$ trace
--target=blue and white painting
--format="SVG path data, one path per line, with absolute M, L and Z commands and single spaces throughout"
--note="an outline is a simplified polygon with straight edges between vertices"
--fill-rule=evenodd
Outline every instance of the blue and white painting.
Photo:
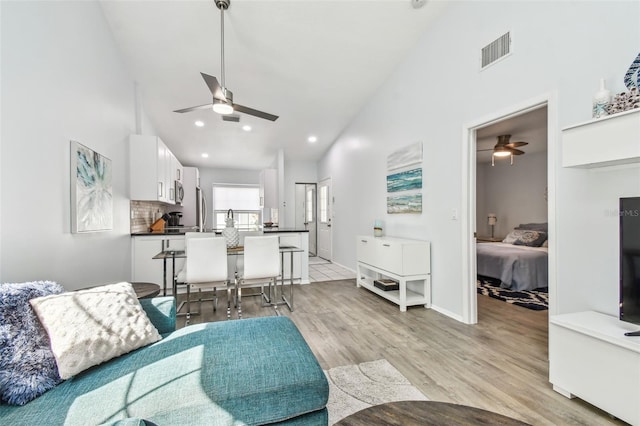
M 393 192 L 404 191 L 422 188 L 422 168 L 418 168 L 411 170 L 405 171 L 393 174 L 387 176 L 387 192 Z
M 407 146 L 392 153 L 387 157 L 387 170 L 393 170 L 408 166 L 422 162 L 422 155 L 423 151 L 422 146 L 422 142 L 417 142 L 417 143 Z
M 422 213 L 422 194 L 419 193 L 415 194 L 387 196 L 387 213 L 391 214 Z
M 112 166 L 110 159 L 75 141 L 71 141 L 71 229 L 73 233 L 94 232 L 111 230 L 113 226 Z

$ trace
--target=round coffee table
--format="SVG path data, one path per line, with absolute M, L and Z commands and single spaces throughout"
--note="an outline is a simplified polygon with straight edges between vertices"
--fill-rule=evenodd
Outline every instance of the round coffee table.
M 403 426 L 410 425 L 440 425 L 444 426 L 455 425 L 493 425 L 530 426 L 528 424 L 512 418 L 488 411 L 472 407 L 442 402 L 428 401 L 402 401 L 381 404 L 364 409 L 341 420 L 335 425 L 346 426 L 366 426 L 378 424 Z
M 159 295 L 160 291 L 160 285 L 148 282 L 131 282 L 133 288 L 135 292 L 138 299 L 151 298 Z

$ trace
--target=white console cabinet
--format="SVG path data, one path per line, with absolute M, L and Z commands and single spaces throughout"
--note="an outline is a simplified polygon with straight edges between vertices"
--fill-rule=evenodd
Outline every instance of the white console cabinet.
M 639 327 L 619 320 L 615 317 L 595 312 L 588 311 L 575 313 L 550 316 L 549 337 L 550 381 L 553 385 L 553 389 L 569 398 L 576 396 L 596 406 L 612 415 L 633 425 L 640 425 L 640 337 L 625 336 L 624 332 L 637 331 Z
M 361 286 L 399 305 L 400 311 L 405 312 L 408 306 L 423 305 L 426 309 L 431 307 L 430 256 L 430 243 L 425 241 L 387 237 L 357 236 L 357 287 Z M 375 287 L 374 280 L 391 278 L 399 283 L 399 289 L 386 291 Z

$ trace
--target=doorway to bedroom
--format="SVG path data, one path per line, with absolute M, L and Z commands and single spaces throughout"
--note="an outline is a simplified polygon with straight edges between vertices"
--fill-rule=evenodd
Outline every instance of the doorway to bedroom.
M 555 256 L 555 195 L 557 143 L 557 101 L 555 92 L 548 92 L 463 125 L 463 203 L 461 211 L 463 238 L 462 262 L 463 274 L 462 321 L 469 324 L 478 323 L 478 270 L 476 249 L 478 245 L 487 243 L 496 244 L 521 224 L 534 223 L 548 228 L 548 271 L 548 311 L 542 311 L 544 315 L 556 313 L 555 296 L 556 287 Z M 505 150 L 510 151 L 504 158 L 491 158 L 495 151 Z M 536 127 L 526 123 L 534 123 L 536 116 L 542 120 Z M 482 300 L 489 300 L 508 305 L 489 297 L 482 296 Z M 534 311 L 510 305 L 518 310 Z M 540 200 L 536 208 L 531 206 Z M 522 176 L 514 175 L 521 170 Z M 502 199 L 512 200 L 505 204 Z M 541 128 L 533 132 L 533 127 Z M 545 212 L 547 221 L 544 225 Z
M 548 310 L 548 184 L 547 180 L 548 148 L 548 109 L 545 105 L 530 111 L 492 123 L 476 130 L 476 257 L 478 297 L 490 297 L 528 309 L 539 310 Z

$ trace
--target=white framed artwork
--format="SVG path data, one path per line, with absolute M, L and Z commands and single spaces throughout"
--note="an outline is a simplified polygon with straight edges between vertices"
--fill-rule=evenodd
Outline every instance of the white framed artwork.
M 71 141 L 70 147 L 71 154 L 70 158 L 71 162 L 71 233 L 77 233 L 108 231 L 113 229 L 113 223 L 112 164 L 110 159 L 75 141 Z

